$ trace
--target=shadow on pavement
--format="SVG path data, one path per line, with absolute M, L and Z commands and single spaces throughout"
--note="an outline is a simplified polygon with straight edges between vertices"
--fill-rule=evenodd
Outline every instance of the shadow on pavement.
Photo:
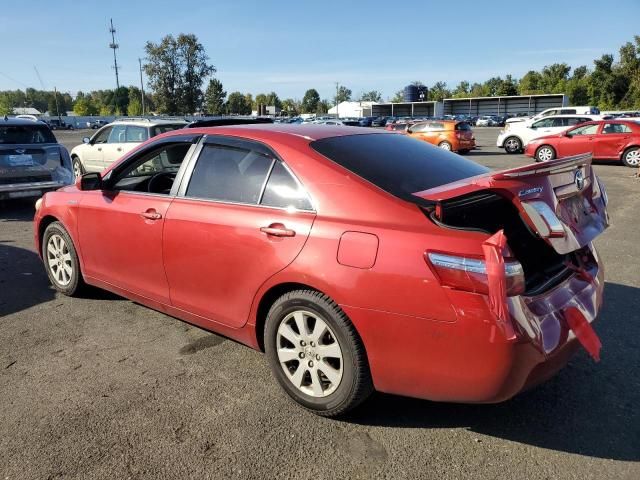
M 533 390 L 522 394 L 505 403 L 493 405 L 472 405 L 437 403 L 382 394 L 375 395 L 345 420 L 355 423 L 387 427 L 426 428 L 464 428 L 477 433 L 543 448 L 601 458 L 630 461 L 640 461 L 640 419 L 638 414 L 640 402 L 640 383 L 638 379 L 640 368 L 640 325 L 638 314 L 640 310 L 640 289 L 619 284 L 607 283 L 605 290 L 605 304 L 595 327 L 603 343 L 602 361 L 596 364 L 581 350 L 555 378 Z

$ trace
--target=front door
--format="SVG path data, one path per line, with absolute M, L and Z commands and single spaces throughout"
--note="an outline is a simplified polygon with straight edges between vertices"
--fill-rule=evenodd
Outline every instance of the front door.
M 164 261 L 173 306 L 232 327 L 240 327 L 246 323 L 254 296 L 265 281 L 291 263 L 303 247 L 315 217 L 306 193 L 286 167 L 264 145 L 210 136 L 196 162 L 189 182 L 181 185 L 179 194 L 168 209 L 164 229 Z
M 102 281 L 155 301 L 169 304 L 169 294 L 167 281 L 163 266 L 162 237 L 166 213 L 173 199 L 171 192 L 172 184 L 191 143 L 175 143 L 148 148 L 132 158 L 109 178 L 105 180 L 104 190 L 84 192 L 79 210 L 78 228 L 85 275 Z
M 82 159 L 84 169 L 88 172 L 101 172 L 103 169 L 103 151 L 106 145 L 112 129 L 114 127 L 107 126 L 97 132 L 86 146 Z
M 562 137 L 558 145 L 557 157 L 563 157 L 586 153 L 591 153 L 593 154 L 595 143 L 596 134 L 599 126 L 598 124 L 590 124 L 571 129 L 566 132 L 566 136 Z

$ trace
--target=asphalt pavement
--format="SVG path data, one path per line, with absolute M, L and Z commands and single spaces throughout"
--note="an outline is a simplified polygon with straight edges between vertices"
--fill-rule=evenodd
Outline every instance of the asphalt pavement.
M 445 404 L 377 394 L 347 418 L 331 421 L 306 412 L 294 405 L 277 386 L 261 353 L 114 295 L 96 290 L 83 298 L 68 298 L 53 291 L 34 249 L 32 234 L 33 201 L 0 202 L 0 479 L 27 479 L 289 478 L 293 479 L 384 478 L 458 479 L 463 478 L 574 479 L 640 479 L 640 226 L 640 182 L 630 169 L 613 163 L 594 166 L 607 188 L 612 226 L 596 241 L 606 269 L 605 304 L 595 328 L 603 342 L 602 361 L 596 364 L 582 350 L 552 381 L 499 405 Z M 475 128 L 480 148 L 467 156 L 495 170 L 529 163 L 522 155 L 506 155 L 494 146 L 498 129 Z M 55 132 L 66 147 L 76 146 L 89 131 Z

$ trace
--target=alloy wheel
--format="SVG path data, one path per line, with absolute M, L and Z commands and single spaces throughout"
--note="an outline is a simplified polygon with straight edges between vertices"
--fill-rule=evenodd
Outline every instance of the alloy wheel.
M 518 139 L 511 137 L 506 140 L 504 144 L 505 150 L 510 153 L 515 153 L 521 149 L 521 145 Z
M 77 178 L 81 176 L 82 174 L 82 168 L 79 160 L 78 159 L 74 159 L 73 162 L 73 168 L 74 178 Z
M 73 274 L 73 270 L 71 254 L 67 245 L 63 237 L 57 234 L 52 234 L 48 241 L 46 250 L 48 266 L 55 281 L 61 286 L 66 286 L 70 284 Z
M 300 391 L 307 395 L 314 397 L 325 397 L 333 393 L 339 386 L 343 376 L 343 353 L 334 333 L 325 321 L 318 315 L 308 311 L 297 310 L 284 317 L 277 330 L 276 345 L 278 360 L 289 381 Z
M 631 150 L 626 154 L 625 159 L 626 164 L 633 167 L 640 165 L 640 149 L 634 149 L 636 150 Z
M 451 150 L 451 145 L 447 142 L 443 142 L 438 145 L 441 149 L 449 151 Z

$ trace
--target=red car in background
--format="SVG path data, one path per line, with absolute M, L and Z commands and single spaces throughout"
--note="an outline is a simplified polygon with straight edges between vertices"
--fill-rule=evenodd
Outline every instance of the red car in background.
M 54 289 L 75 296 L 89 283 L 266 352 L 273 374 L 287 394 L 305 408 L 324 416 L 336 416 L 356 406 L 374 390 L 433 400 L 459 402 L 500 402 L 554 375 L 581 344 L 597 359 L 600 343 L 591 326 L 601 307 L 604 283 L 603 269 L 592 241 L 607 227 L 606 196 L 587 155 L 551 162 L 545 170 L 533 165 L 495 173 L 471 161 L 407 136 L 342 126 L 247 125 L 179 130 L 152 138 L 102 173 L 87 173 L 73 185 L 45 195 L 36 205 L 34 240 Z
M 566 130 L 559 134 L 541 137 L 531 141 L 526 146 L 525 155 L 532 157 L 539 161 L 547 161 L 568 156 L 586 153 L 590 153 L 594 159 L 620 161 L 628 167 L 640 167 L 640 123 L 626 120 L 602 120 L 584 123 L 579 126 Z

